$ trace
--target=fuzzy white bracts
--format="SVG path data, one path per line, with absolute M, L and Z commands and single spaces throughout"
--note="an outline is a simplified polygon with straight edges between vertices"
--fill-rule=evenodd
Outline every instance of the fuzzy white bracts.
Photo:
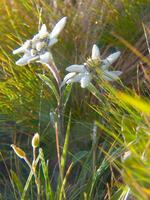
M 13 51 L 13 54 L 18 54 L 22 53 L 24 54 L 16 63 L 17 65 L 22 66 L 23 66 L 31 62 L 37 61 L 36 62 L 46 63 L 46 64 L 52 59 L 52 55 L 50 51 L 50 49 L 58 40 L 57 38 L 60 33 L 64 27 L 66 23 L 67 17 L 63 17 L 54 27 L 51 33 L 48 32 L 45 24 L 42 25 L 40 30 L 39 31 L 31 40 L 27 40 L 21 47 Z
M 82 88 L 83 88 L 87 87 L 90 83 L 93 77 L 93 73 L 92 66 L 93 68 L 96 62 L 96 64 L 101 69 L 102 75 L 102 77 L 104 80 L 111 81 L 117 80 L 122 73 L 121 71 L 109 71 L 108 68 L 117 60 L 121 53 L 120 52 L 120 51 L 117 52 L 112 54 L 105 59 L 103 61 L 100 56 L 100 52 L 98 46 L 94 44 L 92 49 L 92 53 L 91 58 L 87 60 L 87 62 L 81 65 L 77 65 L 77 64 L 67 67 L 66 70 L 66 71 L 70 72 L 64 77 L 63 83 L 62 81 L 62 86 L 66 84 L 69 84 L 74 82 L 78 82 L 80 83 Z

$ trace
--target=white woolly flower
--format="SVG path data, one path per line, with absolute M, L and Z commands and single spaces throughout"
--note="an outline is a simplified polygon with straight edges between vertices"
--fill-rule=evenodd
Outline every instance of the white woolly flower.
M 39 31 L 31 40 L 27 40 L 21 47 L 13 51 L 13 54 L 18 54 L 23 53 L 24 55 L 15 63 L 18 65 L 22 66 L 27 64 L 31 62 L 37 61 L 40 62 L 45 63 L 47 64 L 52 58 L 52 56 L 50 52 L 50 48 L 59 40 L 57 38 L 60 33 L 64 27 L 66 23 L 67 17 L 63 17 L 54 27 L 51 33 L 48 32 L 45 24 L 42 25 L 40 30 Z
M 104 80 L 111 81 L 117 80 L 122 73 L 121 71 L 109 71 L 108 68 L 117 60 L 121 53 L 120 52 L 120 51 L 117 52 L 112 54 L 105 59 L 103 61 L 100 56 L 100 52 L 98 46 L 94 44 L 92 49 L 92 53 L 91 58 L 87 60 L 87 62 L 82 65 L 79 65 L 75 64 L 68 67 L 66 69 L 69 73 L 66 75 L 63 81 L 61 86 L 75 82 L 79 82 L 80 83 L 82 88 L 83 88 L 87 87 L 90 83 L 93 77 L 93 70 L 95 65 L 101 69 L 102 73 L 102 77 Z
M 89 73 L 84 65 L 72 65 L 66 68 L 66 69 L 69 73 L 65 77 L 63 81 L 62 86 L 66 83 L 67 84 L 69 84 L 75 82 L 80 82 L 82 88 L 84 88 L 88 86 L 90 81 L 91 81 L 92 78 L 91 73 Z

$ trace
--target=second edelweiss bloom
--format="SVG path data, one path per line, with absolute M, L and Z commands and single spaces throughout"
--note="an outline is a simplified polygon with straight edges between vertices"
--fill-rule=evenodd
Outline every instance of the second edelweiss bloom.
M 45 24 L 42 25 L 40 30 L 39 31 L 31 40 L 27 40 L 21 47 L 13 51 L 13 54 L 18 54 L 22 53 L 24 54 L 16 63 L 17 65 L 22 66 L 34 61 L 40 62 L 43 63 L 47 63 L 52 59 L 52 55 L 51 54 L 50 49 L 58 40 L 57 38 L 60 33 L 64 27 L 65 26 L 67 17 L 63 17 L 54 27 L 51 33 L 48 32 Z
M 80 83 L 82 88 L 83 88 L 87 87 L 90 83 L 93 77 L 94 72 L 93 70 L 95 66 L 100 68 L 102 72 L 102 77 L 104 80 L 111 81 L 117 80 L 122 73 L 121 71 L 109 71 L 108 68 L 117 60 L 121 53 L 120 52 L 120 51 L 117 52 L 112 54 L 105 59 L 103 61 L 100 56 L 100 52 L 98 46 L 94 44 L 92 49 L 92 53 L 91 58 L 87 60 L 87 62 L 81 65 L 77 65 L 77 64 L 67 67 L 66 70 L 67 71 L 69 72 L 65 77 L 62 83 L 62 87 L 65 84 L 69 84 L 74 82 L 78 82 Z

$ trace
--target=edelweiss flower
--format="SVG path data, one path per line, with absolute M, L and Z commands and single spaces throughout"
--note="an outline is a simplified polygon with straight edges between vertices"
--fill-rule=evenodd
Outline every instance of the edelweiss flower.
M 13 51 L 13 54 L 17 54 L 21 53 L 25 54 L 16 62 L 17 65 L 22 66 L 34 61 L 37 61 L 43 63 L 48 63 L 48 61 L 52 59 L 52 56 L 50 52 L 50 47 L 52 47 L 58 40 L 57 38 L 60 33 L 64 27 L 65 26 L 67 17 L 63 17 L 54 27 L 51 33 L 48 32 L 45 24 L 42 25 L 40 30 L 39 31 L 31 40 L 27 40 L 21 47 Z
M 67 67 L 66 70 L 67 71 L 69 72 L 65 77 L 62 83 L 62 87 L 65 84 L 69 84 L 75 82 L 80 82 L 82 88 L 83 88 L 87 87 L 90 83 L 93 77 L 94 73 L 94 68 L 95 66 L 101 69 L 102 73 L 102 77 L 104 80 L 113 81 L 119 78 L 119 76 L 123 73 L 120 71 L 108 71 L 108 68 L 117 60 L 120 55 L 120 51 L 117 52 L 112 54 L 105 59 L 103 61 L 100 56 L 100 52 L 98 46 L 94 44 L 92 50 L 92 54 L 91 58 L 87 60 L 87 62 L 81 65 L 77 65 L 77 64 Z

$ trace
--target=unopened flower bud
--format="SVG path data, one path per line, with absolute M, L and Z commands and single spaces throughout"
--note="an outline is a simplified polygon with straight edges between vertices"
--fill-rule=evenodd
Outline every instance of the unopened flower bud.
M 32 146 L 33 148 L 37 148 L 39 146 L 40 138 L 39 134 L 37 133 L 33 136 L 32 141 Z
M 24 151 L 15 145 L 13 143 L 11 146 L 16 154 L 17 154 L 18 157 L 22 158 L 26 158 L 26 155 Z
M 41 51 L 41 50 L 45 45 L 46 47 L 46 43 L 44 42 L 38 42 L 36 45 L 36 49 L 37 51 Z
M 35 56 L 37 52 L 35 49 L 32 49 L 31 52 L 31 56 Z

